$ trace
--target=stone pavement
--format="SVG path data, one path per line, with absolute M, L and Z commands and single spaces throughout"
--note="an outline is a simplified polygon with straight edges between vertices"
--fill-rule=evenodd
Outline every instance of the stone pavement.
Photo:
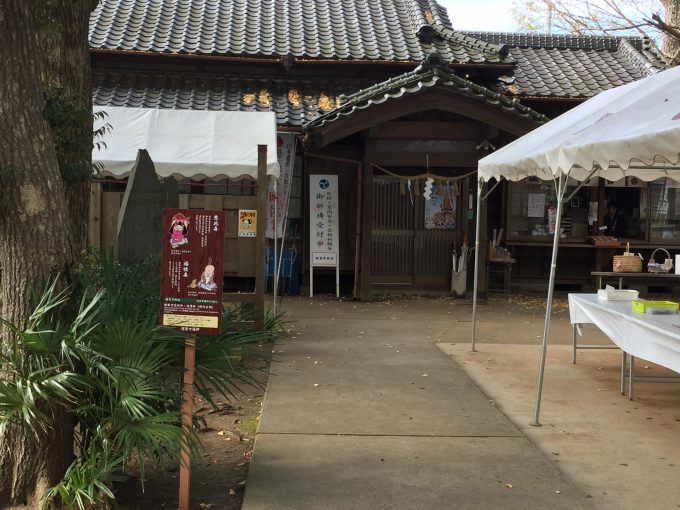
M 450 300 L 411 300 L 381 303 L 356 303 L 331 300 L 299 298 L 283 302 L 295 323 L 292 336 L 278 341 L 250 470 L 243 508 L 247 510 L 433 509 L 576 510 L 591 508 L 590 503 L 536 448 L 434 343 L 450 334 L 452 328 L 470 328 L 460 321 L 469 321 L 470 308 Z M 487 310 L 484 315 L 493 321 L 493 312 Z

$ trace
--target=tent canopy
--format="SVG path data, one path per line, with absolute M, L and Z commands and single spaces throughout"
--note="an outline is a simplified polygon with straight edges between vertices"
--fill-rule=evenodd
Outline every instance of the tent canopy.
M 93 148 L 93 162 L 103 164 L 102 174 L 119 178 L 127 176 L 135 164 L 138 149 L 146 149 L 153 160 L 157 174 L 161 177 L 174 176 L 180 178 L 205 178 L 218 179 L 251 177 L 257 180 L 257 144 L 267 145 L 267 174 L 279 177 L 279 168 L 277 157 L 276 119 L 274 112 L 245 112 L 181 110 L 111 107 L 94 107 L 95 112 L 105 111 L 106 117 L 95 121 L 95 130 L 108 123 L 112 129 L 103 136 L 104 146 Z
M 597 165 L 599 170 L 594 174 L 614 181 L 630 175 L 648 181 L 663 177 L 680 178 L 680 66 L 629 84 L 605 91 L 479 161 L 479 178 L 485 181 L 496 179 L 519 180 L 531 175 L 548 180 L 560 174 L 568 174 L 576 180 L 584 180 Z
M 529 176 L 555 180 L 557 203 L 555 223 L 560 226 L 566 188 L 567 176 L 582 181 L 592 176 L 604 177 L 613 181 L 630 175 L 648 181 L 666 176 L 680 181 L 680 72 L 678 67 L 620 87 L 603 92 L 564 114 L 479 161 L 478 171 L 477 218 L 472 330 L 472 350 L 475 350 L 477 316 L 477 304 L 482 182 L 492 179 L 519 180 Z M 560 235 L 560 228 L 556 228 L 554 233 L 536 400 L 533 425 L 540 425 L 539 417 L 550 323 Z

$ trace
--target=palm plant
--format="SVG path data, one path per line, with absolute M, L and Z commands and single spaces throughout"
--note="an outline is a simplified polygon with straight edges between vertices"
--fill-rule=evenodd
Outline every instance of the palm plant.
M 58 290 L 55 279 L 37 299 L 35 309 L 24 331 L 5 322 L 11 334 L 9 351 L 0 355 L 0 370 L 5 376 L 0 382 L 0 428 L 15 420 L 37 433 L 50 426 L 54 407 L 65 406 L 76 418 L 75 459 L 61 482 L 46 493 L 45 506 L 56 500 L 68 508 L 89 509 L 116 502 L 112 485 L 122 478 L 125 465 L 133 461 L 138 464 L 143 482 L 145 461 L 179 460 L 181 428 L 181 378 L 183 367 L 183 335 L 158 326 L 158 260 L 153 259 L 132 267 L 121 266 L 110 256 L 93 256 L 81 266 L 75 289 Z M 245 330 L 237 325 L 246 317 L 242 309 L 225 312 L 221 334 L 212 338 L 198 337 L 196 355 L 196 391 L 213 405 L 212 392 L 216 391 L 229 399 L 242 385 L 258 385 L 250 365 L 233 361 L 235 352 L 242 354 L 248 345 L 269 341 L 279 318 L 269 318 L 270 331 Z

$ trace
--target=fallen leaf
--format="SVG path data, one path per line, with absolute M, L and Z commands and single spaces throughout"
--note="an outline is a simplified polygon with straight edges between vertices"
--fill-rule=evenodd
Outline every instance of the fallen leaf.
M 319 385 L 320 384 L 316 383 L 315 382 L 314 387 L 318 387 Z
M 560 494 L 562 492 L 558 490 L 553 491 L 557 494 Z
M 225 434 L 224 430 L 221 430 L 217 432 L 217 435 L 223 436 Z
M 229 489 L 229 494 L 230 496 L 234 496 L 236 495 L 236 491 L 232 490 L 234 489 Z
M 511 483 L 507 483 L 505 484 L 504 484 L 506 488 L 512 489 L 513 488 L 513 484 Z

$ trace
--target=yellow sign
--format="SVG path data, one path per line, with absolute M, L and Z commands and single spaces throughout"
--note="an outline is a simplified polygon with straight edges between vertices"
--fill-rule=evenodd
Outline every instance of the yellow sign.
M 198 316 L 190 315 L 168 314 L 163 314 L 163 326 L 177 326 L 203 328 L 218 328 L 219 326 L 218 317 L 214 316 Z
M 257 210 L 239 210 L 239 224 L 238 237 L 256 237 L 257 225 Z

